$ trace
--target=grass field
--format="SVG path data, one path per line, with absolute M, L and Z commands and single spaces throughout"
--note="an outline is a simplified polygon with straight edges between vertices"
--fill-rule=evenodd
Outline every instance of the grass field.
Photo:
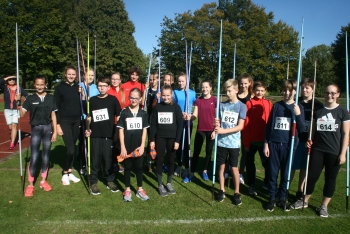
M 241 185 L 242 205 L 238 207 L 232 204 L 234 191 L 232 181 L 226 191 L 227 196 L 222 203 L 212 202 L 211 190 L 212 186 L 212 181 L 204 182 L 197 173 L 196 180 L 188 184 L 182 184 L 180 178 L 174 177 L 173 183 L 177 194 L 166 197 L 160 197 L 157 192 L 156 176 L 152 173 L 145 172 L 143 186 L 150 197 L 150 201 L 142 201 L 135 196 L 136 180 L 134 173 L 132 177 L 133 202 L 127 203 L 123 201 L 121 192 L 113 193 L 106 189 L 106 181 L 102 178 L 98 185 L 102 194 L 98 196 L 89 195 L 86 185 L 86 181 L 64 187 L 60 182 L 62 165 L 65 152 L 61 136 L 52 148 L 48 181 L 54 189 L 48 193 L 39 188 L 39 181 L 35 185 L 35 193 L 32 199 L 25 198 L 22 194 L 19 166 L 19 155 L 0 163 L 0 177 L 3 183 L 0 192 L 0 233 L 137 233 L 291 233 L 348 233 L 350 216 L 345 210 L 345 182 L 346 174 L 343 168 L 339 173 L 336 191 L 329 207 L 330 218 L 319 218 L 314 211 L 321 204 L 324 179 L 322 175 L 318 182 L 308 208 L 303 211 L 294 209 L 287 213 L 277 207 L 273 213 L 267 212 L 263 209 L 269 198 L 267 192 L 262 189 L 263 172 L 257 155 L 257 197 L 249 197 L 247 185 Z M 119 188 L 124 190 L 124 181 L 123 174 L 118 173 L 116 181 Z M 293 203 L 296 190 L 296 183 L 291 184 L 289 201 Z M 24 165 L 26 165 L 30 155 L 28 151 L 23 153 Z M 204 160 L 204 151 L 202 151 L 198 169 L 199 173 Z M 75 159 L 74 169 L 78 170 L 78 163 Z M 163 182 L 167 177 L 164 173 Z M 195 137 L 192 133 L 192 142 Z M 26 171 L 24 175 L 27 182 Z M 215 189 L 219 187 L 216 182 Z

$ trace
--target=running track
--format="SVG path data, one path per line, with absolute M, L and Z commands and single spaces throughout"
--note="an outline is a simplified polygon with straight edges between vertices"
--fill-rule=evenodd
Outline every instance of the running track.
M 0 161 L 5 160 L 11 156 L 15 155 L 19 153 L 19 146 L 18 144 L 14 150 L 9 150 L 10 140 L 10 131 L 6 123 L 5 117 L 4 116 L 4 112 L 0 112 Z M 24 118 L 20 118 L 20 124 L 22 139 L 22 151 L 27 148 L 30 144 L 30 139 L 29 135 L 31 131 L 29 123 L 29 113 L 27 113 Z

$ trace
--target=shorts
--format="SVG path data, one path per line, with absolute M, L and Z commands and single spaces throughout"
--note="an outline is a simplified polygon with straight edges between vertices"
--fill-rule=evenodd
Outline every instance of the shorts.
M 18 124 L 18 118 L 19 118 L 18 114 L 18 110 L 14 109 L 6 109 L 4 110 L 4 114 L 6 121 L 7 125 L 16 124 Z
M 292 170 L 306 169 L 307 159 L 307 149 L 305 146 L 305 142 L 299 142 L 299 143 L 295 152 L 294 155 L 292 166 Z
M 238 160 L 240 152 L 240 148 L 226 148 L 217 146 L 217 165 L 222 165 L 226 163 L 227 156 L 228 154 L 228 162 L 230 166 L 237 168 L 238 166 Z

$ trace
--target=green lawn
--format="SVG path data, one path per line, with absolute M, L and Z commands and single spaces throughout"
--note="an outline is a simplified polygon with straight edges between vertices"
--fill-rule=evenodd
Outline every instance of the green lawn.
M 242 200 L 243 204 L 239 207 L 232 205 L 233 193 L 233 186 L 232 179 L 225 199 L 222 203 L 212 202 L 211 190 L 212 186 L 212 181 L 204 182 L 197 173 L 195 182 L 183 185 L 180 178 L 175 177 L 173 183 L 177 194 L 166 197 L 160 197 L 157 192 L 156 176 L 152 173 L 144 173 L 144 188 L 150 197 L 150 201 L 142 201 L 135 196 L 136 179 L 134 173 L 132 177 L 133 201 L 129 203 L 123 201 L 121 192 L 113 193 L 106 189 L 104 180 L 98 184 L 102 194 L 98 196 L 89 195 L 86 186 L 86 181 L 68 186 L 63 186 L 60 181 L 61 177 L 61 166 L 63 162 L 64 149 L 61 137 L 53 146 L 50 159 L 51 165 L 48 181 L 53 187 L 52 192 L 45 192 L 39 188 L 38 181 L 35 185 L 35 193 L 32 199 L 25 198 L 22 194 L 19 167 L 19 156 L 0 163 L 0 176 L 3 184 L 0 193 L 0 227 L 3 233 L 120 233 L 124 232 L 133 233 L 262 233 L 320 233 L 347 233 L 350 215 L 345 212 L 345 170 L 339 172 L 337 188 L 329 208 L 330 218 L 321 218 L 316 215 L 315 208 L 319 206 L 322 198 L 323 176 L 319 181 L 308 208 L 303 212 L 299 210 L 292 210 L 286 213 L 277 207 L 273 213 L 266 212 L 263 208 L 268 199 L 267 192 L 261 189 L 263 172 L 258 157 L 256 157 L 258 164 L 257 183 L 258 197 L 249 197 L 247 185 L 241 186 Z M 117 174 L 117 184 L 120 189 L 124 188 L 123 174 Z M 290 191 L 290 201 L 293 201 L 296 190 L 296 183 L 292 183 Z M 204 160 L 202 151 L 198 171 L 200 171 Z M 29 152 L 23 152 L 24 163 L 29 157 Z M 218 182 L 214 186 L 218 190 Z M 76 161 L 74 167 L 78 169 Z

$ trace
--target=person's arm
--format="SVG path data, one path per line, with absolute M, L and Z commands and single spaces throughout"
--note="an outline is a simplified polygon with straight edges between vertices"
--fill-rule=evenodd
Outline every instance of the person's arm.
M 135 150 L 138 150 L 140 155 L 143 155 L 144 151 L 146 138 L 147 134 L 147 128 L 143 128 L 141 143 L 141 145 Z
M 246 104 L 247 111 L 246 116 L 245 122 L 244 123 L 244 127 L 242 133 L 243 141 L 243 145 L 246 151 L 249 152 L 250 144 L 250 128 L 251 124 L 250 121 L 250 117 L 251 111 L 254 109 L 251 109 L 252 105 L 251 101 L 249 99 Z
M 350 125 L 350 121 L 345 121 L 347 122 L 343 122 L 341 131 L 342 135 L 341 150 L 339 157 L 339 164 L 344 164 L 346 161 L 346 154 L 347 148 L 349 144 L 349 139 Z
M 181 138 L 183 129 L 183 125 L 182 112 L 181 108 L 176 104 L 175 111 L 175 115 L 177 127 L 176 138 L 175 137 L 175 142 L 180 143 Z
M 241 131 L 243 128 L 245 120 L 243 119 L 239 119 L 238 123 L 239 124 L 232 128 L 229 128 L 225 129 L 220 127 L 215 129 L 215 133 L 218 134 L 224 134 L 235 133 Z
M 151 115 L 151 119 L 150 124 L 151 122 L 150 131 L 149 140 L 150 142 L 154 142 L 155 141 L 155 137 L 157 130 L 158 119 L 157 118 L 158 114 L 158 110 L 157 105 L 153 110 Z
M 51 112 L 52 126 L 52 135 L 51 142 L 55 142 L 57 138 L 57 121 L 55 111 L 53 111 Z
M 190 120 L 193 121 L 198 118 L 198 106 L 194 106 L 194 109 L 192 115 L 190 115 Z
M 127 153 L 124 140 L 124 130 L 125 129 L 121 128 L 119 130 L 119 138 L 120 142 L 121 152 L 120 156 L 125 159 L 127 155 Z
M 297 126 L 296 126 L 299 133 L 303 132 L 305 128 L 305 120 L 304 109 L 302 106 L 300 109 L 299 105 L 295 104 L 293 110 L 294 113 L 296 118 L 296 122 Z

